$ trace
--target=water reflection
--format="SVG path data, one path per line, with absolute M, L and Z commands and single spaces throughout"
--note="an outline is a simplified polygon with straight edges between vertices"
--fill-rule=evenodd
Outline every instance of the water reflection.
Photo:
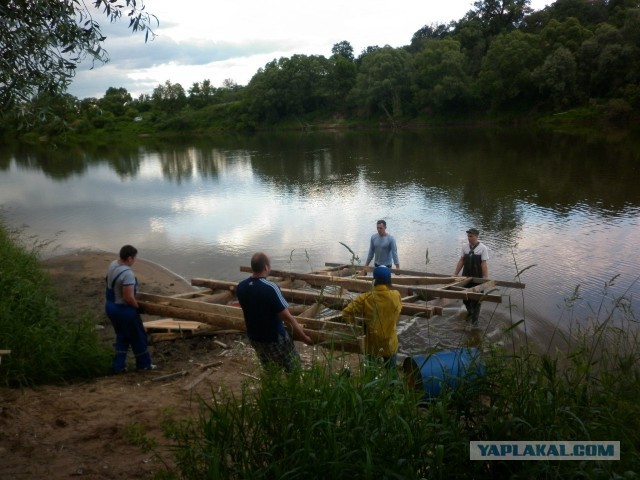
M 640 192 L 636 184 L 640 152 L 635 138 L 614 143 L 515 130 L 447 129 L 396 134 L 352 132 L 297 135 L 269 134 L 246 137 L 204 138 L 169 144 L 143 138 L 137 146 L 124 144 L 65 149 L 22 147 L 0 150 L 0 201 L 14 225 L 28 224 L 33 233 L 47 239 L 64 229 L 60 242 L 65 249 L 92 248 L 114 251 L 123 243 L 135 243 L 143 257 L 160 263 L 186 277 L 209 276 L 238 280 L 244 276 L 238 270 L 255 250 L 268 250 L 278 266 L 303 270 L 321 267 L 325 261 L 350 261 L 350 253 L 338 242 L 345 242 L 364 259 L 376 218 L 386 218 L 399 244 L 402 267 L 446 273 L 453 270 L 466 227 L 479 226 L 482 239 L 491 249 L 490 270 L 492 277 L 508 280 L 526 268 L 527 298 L 533 317 L 554 321 L 574 288 L 580 284 L 586 303 L 596 302 L 604 284 L 619 273 L 617 293 L 622 293 L 633 283 L 640 266 L 631 242 L 639 233 Z M 630 291 L 638 297 L 637 285 Z

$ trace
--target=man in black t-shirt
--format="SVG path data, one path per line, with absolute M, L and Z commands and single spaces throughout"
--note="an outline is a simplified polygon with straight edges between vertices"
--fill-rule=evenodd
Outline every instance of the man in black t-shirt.
M 267 280 L 270 270 L 270 261 L 266 254 L 258 251 L 251 259 L 252 276 L 239 283 L 236 292 L 239 301 L 243 311 L 248 337 L 260 360 L 263 365 L 274 363 L 289 373 L 299 361 L 299 355 L 292 340 L 283 326 L 285 321 L 291 328 L 295 337 L 308 344 L 312 342 L 298 322 L 288 309 L 288 305 L 277 285 Z

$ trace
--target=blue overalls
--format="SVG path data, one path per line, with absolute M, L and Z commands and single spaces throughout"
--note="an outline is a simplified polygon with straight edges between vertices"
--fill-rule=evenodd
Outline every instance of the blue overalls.
M 112 368 L 113 372 L 118 373 L 122 372 L 126 370 L 126 359 L 129 347 L 130 345 L 135 357 L 137 369 L 149 369 L 151 366 L 151 359 L 148 349 L 146 332 L 139 314 L 137 310 L 128 304 L 121 305 L 115 303 L 115 297 L 114 286 L 117 278 L 128 269 L 124 269 L 116 275 L 111 284 L 106 286 L 106 296 L 105 311 L 113 326 L 116 335 L 115 340 L 115 353 Z M 137 288 L 137 282 L 134 288 L 134 295 Z

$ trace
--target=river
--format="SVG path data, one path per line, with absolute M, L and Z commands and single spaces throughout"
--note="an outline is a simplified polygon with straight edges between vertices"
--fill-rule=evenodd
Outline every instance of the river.
M 273 134 L 217 137 L 165 142 L 141 139 L 139 143 L 66 148 L 52 145 L 0 147 L 0 203 L 5 223 L 23 230 L 28 241 L 42 245 L 44 257 L 85 249 L 115 252 L 126 242 L 137 246 L 140 257 L 158 263 L 188 279 L 198 276 L 238 281 L 246 275 L 239 270 L 256 250 L 269 253 L 274 268 L 304 271 L 323 267 L 326 262 L 351 262 L 350 247 L 363 265 L 377 219 L 384 219 L 398 244 L 401 268 L 452 275 L 467 228 L 476 227 L 490 251 L 490 278 L 523 281 L 525 290 L 504 291 L 503 304 L 483 306 L 483 323 L 486 327 L 496 315 L 498 326 L 525 318 L 528 332 L 544 344 L 558 325 L 566 330 L 574 323 L 605 318 L 614 302 L 638 311 L 640 260 L 632 246 L 640 234 L 639 141 L 631 137 L 600 139 L 513 129 L 454 128 L 404 132 L 340 132 Z M 429 327 L 468 332 L 464 322 L 450 323 L 445 317 Z M 404 329 L 415 333 L 426 329 L 416 325 Z

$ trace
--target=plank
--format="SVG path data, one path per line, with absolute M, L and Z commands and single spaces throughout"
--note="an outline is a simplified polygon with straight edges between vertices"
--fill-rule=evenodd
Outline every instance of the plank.
M 166 318 L 157 320 L 144 322 L 143 324 L 146 330 L 160 330 L 177 331 L 193 331 L 201 328 L 202 327 L 206 327 L 209 325 L 199 322 L 180 320 L 175 320 L 171 318 Z
M 331 285 L 338 285 L 355 292 L 364 292 L 371 289 L 372 280 L 359 280 L 352 278 L 348 278 L 337 276 L 333 276 L 316 273 L 302 273 L 278 270 L 273 270 L 273 268 L 269 274 L 273 277 L 279 277 L 284 279 L 291 278 L 300 279 L 304 280 L 311 285 L 321 287 Z M 251 272 L 251 268 L 244 266 L 239 269 L 244 272 Z
M 392 288 L 399 291 L 402 297 L 417 294 L 426 301 L 438 298 L 452 298 L 456 299 L 485 301 L 496 303 L 501 303 L 503 298 L 499 295 L 494 295 L 479 293 L 475 290 L 468 292 L 452 292 L 447 290 L 415 286 L 395 285 L 393 281 L 397 277 L 392 277 L 392 284 Z M 271 270 L 271 275 L 277 277 L 285 278 L 289 277 L 294 278 L 301 278 L 311 285 L 318 286 L 339 285 L 349 290 L 362 293 L 368 291 L 372 288 L 372 281 L 352 279 L 345 279 L 341 277 L 320 275 L 321 274 L 291 272 L 276 270 Z M 467 282 L 471 277 L 465 278 L 463 276 L 459 283 Z M 250 267 L 240 267 L 241 271 L 251 271 Z M 488 279 L 477 279 L 486 282 Z
M 433 272 L 422 272 L 410 270 L 398 269 L 392 269 L 393 273 L 399 275 L 421 276 L 438 277 L 448 277 L 449 275 L 435 273 Z M 332 271 L 336 271 L 337 268 L 351 269 L 355 272 L 369 271 L 373 271 L 373 267 L 358 267 L 354 269 L 351 265 L 331 262 L 325 262 L 325 266 L 330 267 Z M 510 288 L 525 289 L 525 283 L 499 280 L 494 280 L 497 286 Z M 478 282 L 486 279 L 472 277 L 472 281 Z
M 446 277 L 416 276 L 402 276 L 392 275 L 392 285 L 433 285 L 448 284 L 463 281 L 471 281 L 471 277 L 458 277 L 454 276 Z M 358 276 L 355 278 L 359 279 L 371 281 L 372 277 L 370 276 Z
M 222 328 L 246 331 L 242 310 L 238 307 L 234 307 L 203 303 L 193 300 L 187 300 L 139 292 L 137 296 L 138 301 L 148 314 L 165 316 L 200 322 Z M 346 351 L 361 352 L 361 342 L 357 332 L 352 326 L 342 323 L 303 318 L 297 318 L 298 322 L 302 325 L 305 332 L 315 344 L 330 348 L 334 346 Z
M 287 301 L 292 302 L 303 302 L 304 304 L 322 302 L 326 304 L 327 308 L 333 308 L 341 310 L 353 299 L 346 295 L 335 295 L 316 290 L 294 290 L 281 288 L 281 292 Z M 422 314 L 420 315 L 429 317 L 441 314 L 441 308 L 429 305 L 422 305 L 418 306 L 411 304 L 414 301 L 427 296 L 424 294 L 421 295 L 409 295 L 410 300 L 406 302 L 403 301 L 402 314 L 409 315 Z M 215 289 L 219 287 L 226 287 L 235 290 L 238 282 L 223 282 L 213 279 L 193 278 L 190 283 L 194 286 L 206 287 L 211 289 Z M 370 281 L 363 281 L 367 288 L 362 291 L 369 291 L 372 285 Z
M 288 302 L 312 303 L 318 301 L 320 296 L 322 302 L 333 304 L 342 308 L 351 300 L 344 296 L 309 290 L 301 290 L 297 289 L 281 288 L 281 292 Z M 191 285 L 213 289 L 220 289 L 227 288 L 234 293 L 237 286 L 237 282 L 229 282 L 212 279 L 198 278 L 191 278 Z

